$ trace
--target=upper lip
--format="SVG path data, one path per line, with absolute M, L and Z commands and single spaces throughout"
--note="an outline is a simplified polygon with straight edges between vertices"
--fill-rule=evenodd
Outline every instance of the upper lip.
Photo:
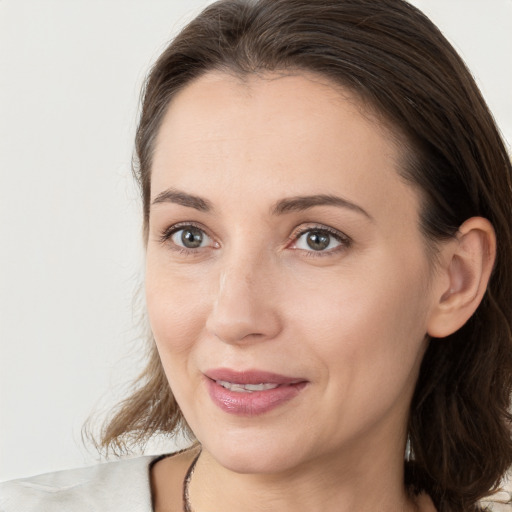
M 241 384 L 254 384 L 271 383 L 281 385 L 287 385 L 306 381 L 306 379 L 298 377 L 290 377 L 270 372 L 252 369 L 243 371 L 237 371 L 226 368 L 216 368 L 205 371 L 204 375 L 212 380 Z

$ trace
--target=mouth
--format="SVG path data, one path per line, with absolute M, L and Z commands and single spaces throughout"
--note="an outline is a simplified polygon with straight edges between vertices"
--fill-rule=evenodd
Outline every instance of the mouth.
M 266 371 L 253 369 L 241 371 L 224 368 L 209 369 L 204 373 L 206 377 L 217 382 L 221 383 L 236 384 L 242 386 L 253 385 L 262 386 L 272 386 L 287 385 L 308 380 L 300 377 L 292 377 Z
M 291 382 L 288 384 L 278 384 L 271 382 L 262 382 L 259 384 L 242 384 L 235 382 L 230 382 L 223 380 L 216 380 L 215 382 L 220 386 L 231 391 L 235 393 L 255 393 L 259 391 L 267 391 L 271 389 L 275 389 L 281 386 L 292 386 L 295 384 L 299 384 L 304 381 L 299 380 Z
M 232 414 L 244 416 L 252 416 L 265 413 L 297 397 L 309 382 L 302 378 L 290 377 L 272 373 L 254 370 L 240 372 L 227 369 L 215 369 L 205 372 L 206 381 L 210 397 L 215 405 L 225 412 Z
M 234 383 L 226 381 L 217 380 L 216 383 L 224 388 L 234 392 L 243 393 L 251 393 L 259 391 L 264 391 L 277 388 L 280 384 L 271 383 L 249 384 L 244 384 Z

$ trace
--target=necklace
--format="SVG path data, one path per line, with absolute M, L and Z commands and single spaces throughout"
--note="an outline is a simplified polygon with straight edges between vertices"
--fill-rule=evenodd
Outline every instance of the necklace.
M 183 512 L 193 512 L 190 504 L 189 493 L 189 486 L 191 478 L 200 455 L 201 455 L 201 450 L 199 452 L 192 462 L 186 473 L 183 483 L 183 492 L 182 490 L 183 498 Z

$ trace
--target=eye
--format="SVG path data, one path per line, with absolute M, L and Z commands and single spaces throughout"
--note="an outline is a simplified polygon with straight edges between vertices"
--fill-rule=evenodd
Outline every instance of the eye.
M 170 238 L 176 245 L 184 247 L 188 249 L 196 249 L 202 247 L 205 242 L 208 246 L 209 237 L 200 229 L 194 226 L 189 226 L 178 230 L 173 233 Z
M 161 243 L 168 243 L 172 249 L 179 251 L 194 251 L 202 248 L 218 246 L 204 230 L 197 226 L 189 224 L 181 224 L 172 226 L 163 233 L 160 239 Z
M 350 239 L 345 235 L 335 230 L 322 227 L 323 228 L 312 228 L 304 229 L 294 235 L 295 240 L 291 248 L 318 253 L 329 253 L 336 252 L 337 249 L 347 248 L 350 244 Z

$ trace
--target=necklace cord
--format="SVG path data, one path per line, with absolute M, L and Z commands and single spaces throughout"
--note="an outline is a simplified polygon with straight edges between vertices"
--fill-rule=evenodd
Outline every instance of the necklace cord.
M 183 498 L 183 512 L 193 512 L 190 504 L 189 491 L 189 484 L 197 462 L 201 454 L 200 450 L 194 459 L 191 464 L 186 473 L 183 483 L 183 492 L 182 490 Z

